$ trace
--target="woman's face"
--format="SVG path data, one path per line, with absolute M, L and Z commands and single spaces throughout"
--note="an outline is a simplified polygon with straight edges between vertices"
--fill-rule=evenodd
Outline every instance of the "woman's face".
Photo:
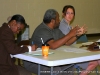
M 64 17 L 69 24 L 73 19 L 74 17 L 74 13 L 73 9 L 69 8 L 68 8 L 66 12 L 66 15 Z

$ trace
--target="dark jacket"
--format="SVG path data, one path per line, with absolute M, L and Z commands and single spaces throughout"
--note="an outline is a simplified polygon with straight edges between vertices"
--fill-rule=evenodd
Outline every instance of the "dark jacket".
M 10 54 L 17 54 L 21 53 L 28 52 L 28 48 L 26 47 L 18 47 L 15 43 L 15 39 L 14 35 L 12 31 L 8 25 L 9 24 L 4 23 L 0 28 L 0 75 L 19 75 L 19 74 L 18 70 L 11 57 Z

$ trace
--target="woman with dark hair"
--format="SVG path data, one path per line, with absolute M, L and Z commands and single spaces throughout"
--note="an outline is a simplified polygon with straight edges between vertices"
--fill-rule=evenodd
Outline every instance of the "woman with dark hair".
M 26 25 L 24 17 L 20 15 L 14 15 L 9 21 L 8 23 L 4 23 L 0 28 L 0 75 L 30 75 L 32 74 L 23 68 L 19 66 L 16 66 L 13 61 L 11 57 L 11 55 L 18 54 L 30 51 L 32 50 L 32 51 L 36 50 L 36 45 L 30 46 L 26 46 L 20 47 L 15 44 L 15 39 L 14 34 L 18 34 L 20 31 L 24 29 Z
M 71 5 L 67 5 L 63 7 L 62 13 L 63 15 L 62 14 L 63 18 L 60 23 L 59 28 L 66 36 L 72 29 L 72 26 L 70 25 L 73 20 L 74 20 L 75 14 L 75 8 Z M 79 66 L 84 69 L 86 69 L 86 68 L 88 65 L 88 63 L 79 63 L 81 64 L 76 64 Z M 71 45 L 72 44 L 76 44 L 76 42 L 78 38 L 73 37 L 72 39 L 76 41 L 70 44 Z
M 75 11 L 74 7 L 70 5 L 67 5 L 63 7 L 62 13 L 63 15 L 62 14 L 63 18 L 60 23 L 59 28 L 65 35 L 69 33 L 72 28 L 70 25 L 70 24 L 74 18 L 75 16 Z
M 59 28 L 63 33 L 64 34 L 66 35 L 67 34 L 71 31 L 72 27 L 71 25 L 70 25 L 73 20 L 74 20 L 75 14 L 75 10 L 73 6 L 71 5 L 67 5 L 63 7 L 62 13 L 62 17 L 63 17 L 60 23 Z M 74 43 L 76 43 L 76 42 L 77 39 L 75 37 L 71 38 L 76 41 L 75 42 L 71 43 L 70 45 Z

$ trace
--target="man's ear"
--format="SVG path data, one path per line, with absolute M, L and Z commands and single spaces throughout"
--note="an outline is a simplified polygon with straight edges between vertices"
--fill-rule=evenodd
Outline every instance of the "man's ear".
M 55 22 L 54 18 L 53 20 L 52 18 L 51 23 L 54 24 Z

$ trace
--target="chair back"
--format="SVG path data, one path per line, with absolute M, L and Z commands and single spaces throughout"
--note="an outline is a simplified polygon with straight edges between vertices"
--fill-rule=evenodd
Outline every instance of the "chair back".
M 77 41 L 78 42 L 88 42 L 88 40 L 86 34 L 82 35 Z

